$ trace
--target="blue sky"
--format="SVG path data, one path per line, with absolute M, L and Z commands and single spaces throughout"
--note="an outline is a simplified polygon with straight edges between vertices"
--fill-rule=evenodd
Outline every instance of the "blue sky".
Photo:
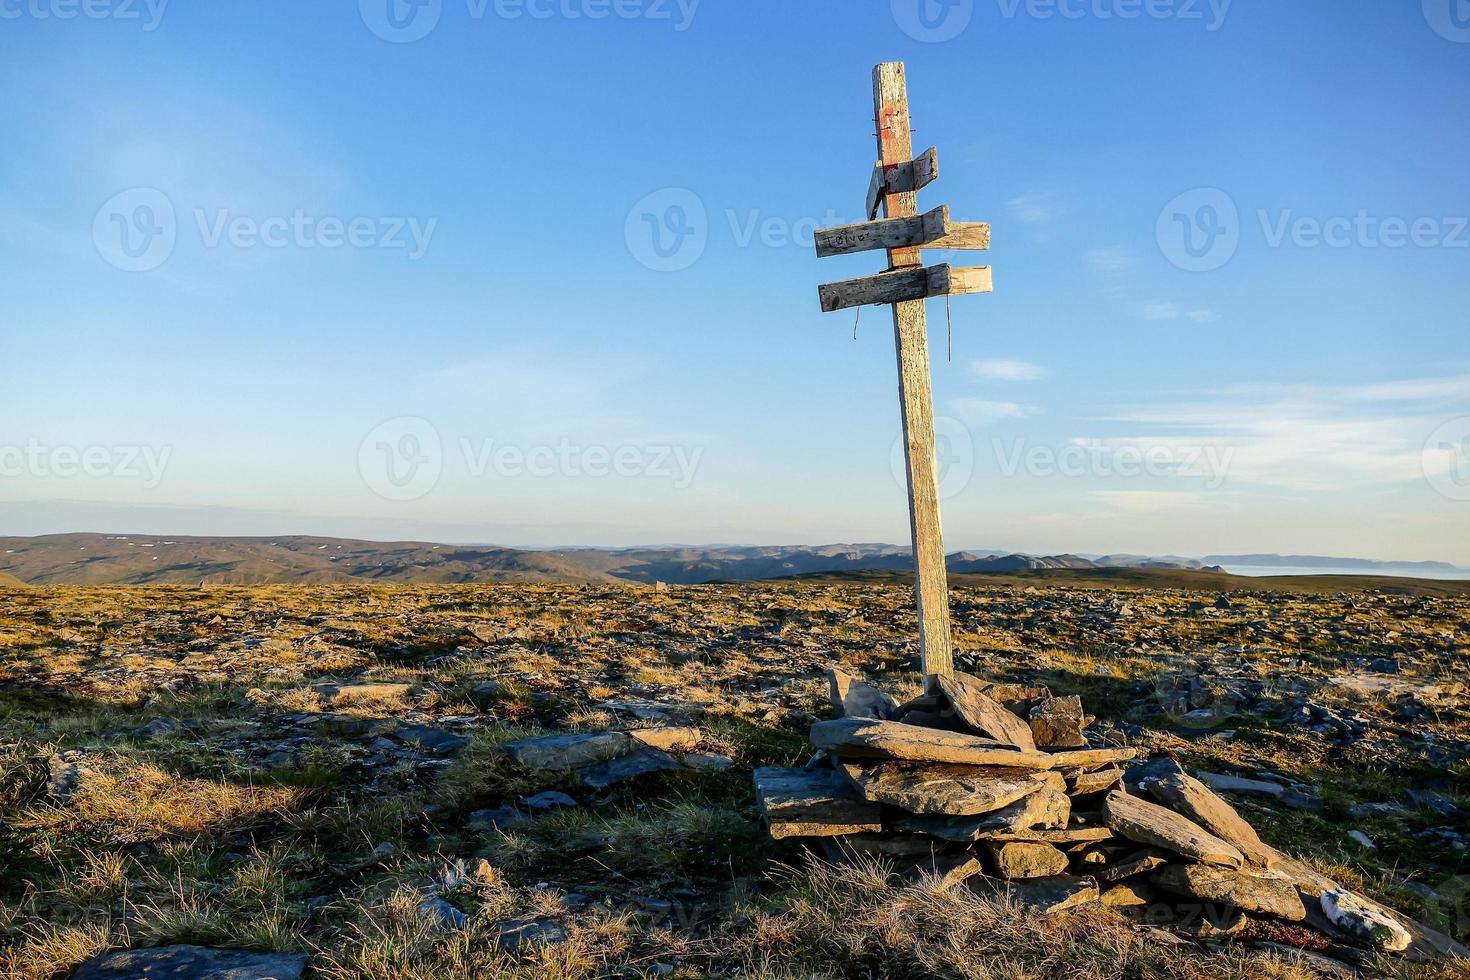
M 870 71 L 879 60 L 907 62 L 917 147 L 938 146 L 942 173 L 920 201 L 993 226 L 992 251 L 931 258 L 994 267 L 996 292 L 952 301 L 954 360 L 946 360 L 945 303 L 929 305 L 949 547 L 1172 553 L 1282 551 L 1470 562 L 1470 5 L 1178 0 L 724 0 L 391 0 L 324 3 L 191 4 L 178 0 L 0 0 L 0 129 L 7 134 L 0 160 L 0 532 L 323 533 L 521 544 L 906 540 L 906 508 L 892 462 L 898 422 L 891 322 L 883 311 L 823 315 L 816 285 L 880 270 L 879 254 L 816 260 L 810 228 L 858 219 L 873 153 Z

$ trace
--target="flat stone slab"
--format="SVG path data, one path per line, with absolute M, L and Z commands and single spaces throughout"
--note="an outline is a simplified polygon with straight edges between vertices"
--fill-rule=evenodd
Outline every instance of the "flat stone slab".
M 616 784 L 662 771 L 674 771 L 684 768 L 678 760 L 666 753 L 655 749 L 644 749 L 580 769 L 576 773 L 577 782 L 593 790 L 602 790 Z
M 1123 770 L 1115 768 L 1109 768 L 1090 772 L 1080 772 L 1069 778 L 1069 793 L 1078 796 L 1089 795 L 1109 790 L 1117 786 L 1123 780 Z
M 1020 833 L 1040 829 L 1060 829 L 1065 827 L 1070 815 L 1071 801 L 1067 795 L 1048 786 L 994 812 L 973 816 L 900 815 L 894 823 L 899 829 L 954 842 L 974 842 L 996 833 Z
M 1138 784 L 1167 808 L 1191 820 L 1220 839 L 1234 846 L 1252 863 L 1268 868 L 1275 863 L 1274 852 L 1265 846 L 1253 828 L 1226 802 L 1203 783 L 1189 775 L 1171 758 L 1171 770 L 1159 775 L 1146 777 Z
M 411 725 L 399 729 L 395 734 L 401 741 L 427 752 L 438 755 L 446 755 L 468 746 L 472 740 L 468 737 L 456 735 L 438 727 L 423 725 Z
M 857 677 L 835 668 L 827 670 L 830 701 L 841 717 L 856 717 L 878 719 L 893 719 L 897 713 L 898 705 L 891 696 Z
M 1110 862 L 1094 873 L 1100 882 L 1113 883 L 1158 869 L 1166 864 L 1168 859 L 1161 854 L 1153 851 L 1143 851 L 1128 855 L 1116 861 Z
M 1320 899 L 1322 911 L 1333 924 L 1366 945 L 1390 951 L 1402 951 L 1408 948 L 1414 938 L 1408 929 L 1384 907 L 1346 890 L 1333 890 L 1323 894 Z
M 905 762 L 882 762 L 870 765 L 844 764 L 842 770 L 865 800 L 899 807 L 913 814 L 936 814 L 950 816 L 969 816 L 997 811 L 1050 785 L 1055 790 L 1062 781 L 1060 775 L 1031 770 L 950 764 L 920 764 Z
M 1039 829 L 1014 833 L 987 833 L 980 839 L 996 841 L 1015 841 L 1066 844 L 1097 843 L 1112 840 L 1117 836 L 1113 830 L 1105 826 L 1079 826 L 1055 830 Z
M 1031 726 L 986 693 L 987 683 L 969 674 L 957 672 L 952 675 L 938 677 L 939 686 L 958 716 L 974 730 L 1023 751 L 1034 751 L 1037 746 L 1033 738 Z
M 307 961 L 306 954 L 266 953 L 210 948 L 187 945 L 176 945 L 101 954 L 82 964 L 72 976 L 74 980 L 233 980 L 300 980 Z
M 1010 881 L 984 876 L 971 879 L 970 885 L 977 893 L 998 898 L 1006 898 L 1020 906 L 1045 913 L 1054 913 L 1097 902 L 1100 896 L 1097 884 L 1092 878 L 1065 875 Z
M 519 766 L 532 771 L 564 772 L 601 762 L 626 754 L 632 748 L 632 741 L 627 734 L 620 732 L 602 732 L 586 734 L 570 734 L 543 736 L 507 743 L 503 749 Z
M 842 775 L 831 769 L 760 768 L 754 774 L 758 807 L 767 820 L 772 837 L 778 839 L 790 837 L 824 837 L 882 831 L 881 808 L 876 804 L 858 798 Z
M 1240 795 L 1276 799 L 1280 799 L 1287 789 L 1282 784 L 1263 780 L 1256 780 L 1231 775 L 1206 772 L 1200 771 L 1196 777 L 1213 791 Z
M 1162 807 L 1115 790 L 1106 797 L 1103 807 L 1103 816 L 1107 825 L 1121 835 L 1136 842 L 1162 848 L 1206 864 L 1239 867 L 1244 863 L 1244 856 L 1234 846 L 1214 836 L 1188 819 Z
M 1170 891 L 1209 902 L 1219 903 L 1247 911 L 1262 913 L 1295 922 L 1304 920 L 1308 914 L 1291 877 L 1264 870 L 1211 866 L 1202 864 L 1168 865 L 1152 873 L 1149 880 Z
M 899 870 L 900 877 L 907 881 L 916 882 L 928 878 L 938 878 L 940 888 L 951 888 L 983 874 L 983 867 L 979 861 L 967 854 L 958 855 L 933 855 L 916 860 L 906 864 Z
M 896 722 L 861 719 L 839 719 L 817 723 L 811 728 L 810 737 L 812 745 L 843 757 L 889 759 L 1044 770 L 1059 765 L 1049 753 L 1019 751 L 1008 745 L 975 736 L 908 725 Z

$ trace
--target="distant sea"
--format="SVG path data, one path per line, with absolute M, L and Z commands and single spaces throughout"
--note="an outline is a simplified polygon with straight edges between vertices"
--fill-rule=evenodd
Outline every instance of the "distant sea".
M 1470 570 L 1462 569 L 1447 570 L 1439 569 L 1428 569 L 1424 570 L 1391 566 L 1376 568 L 1361 568 L 1322 566 L 1314 567 L 1250 565 L 1237 565 L 1228 564 L 1221 566 L 1230 574 L 1249 577 L 1347 575 L 1401 577 L 1446 580 L 1470 580 Z

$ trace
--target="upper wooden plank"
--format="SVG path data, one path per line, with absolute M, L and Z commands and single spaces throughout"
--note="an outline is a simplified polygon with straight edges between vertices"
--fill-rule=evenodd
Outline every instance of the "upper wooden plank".
M 948 206 L 942 206 L 923 215 L 879 220 L 822 229 L 815 232 L 815 245 L 818 258 L 881 249 L 890 249 L 925 244 L 945 237 L 950 230 Z
M 886 165 L 881 161 L 875 165 L 868 192 L 865 208 L 865 213 L 870 221 L 877 216 L 884 195 L 890 193 L 916 192 L 934 181 L 938 177 L 939 167 L 937 149 L 932 147 L 919 157 L 911 161 Z

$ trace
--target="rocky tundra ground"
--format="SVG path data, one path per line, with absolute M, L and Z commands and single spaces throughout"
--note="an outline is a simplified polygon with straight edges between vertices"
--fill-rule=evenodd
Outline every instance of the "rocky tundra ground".
M 238 976 L 1153 977 L 1467 976 L 1464 963 L 1385 955 L 1343 962 L 1319 934 L 1265 917 L 1223 930 L 1089 901 L 1051 914 L 940 874 L 906 875 L 901 854 L 836 852 L 797 835 L 773 839 L 755 796 L 754 770 L 798 770 L 812 757 L 811 728 L 835 717 L 826 674 L 834 666 L 903 701 L 921 694 L 910 589 L 888 584 L 777 583 L 730 586 L 502 586 L 179 588 L 0 588 L 0 976 L 103 977 L 235 969 Z M 987 683 L 1046 688 L 1059 703 L 1076 694 L 1088 713 L 1077 750 L 1131 748 L 1140 762 L 1167 757 L 1229 802 L 1271 848 L 1451 938 L 1470 935 L 1470 599 L 1436 595 L 1262 591 L 1246 593 L 978 584 L 952 590 L 958 666 Z M 979 855 L 1019 867 L 1047 856 L 1016 846 Z

